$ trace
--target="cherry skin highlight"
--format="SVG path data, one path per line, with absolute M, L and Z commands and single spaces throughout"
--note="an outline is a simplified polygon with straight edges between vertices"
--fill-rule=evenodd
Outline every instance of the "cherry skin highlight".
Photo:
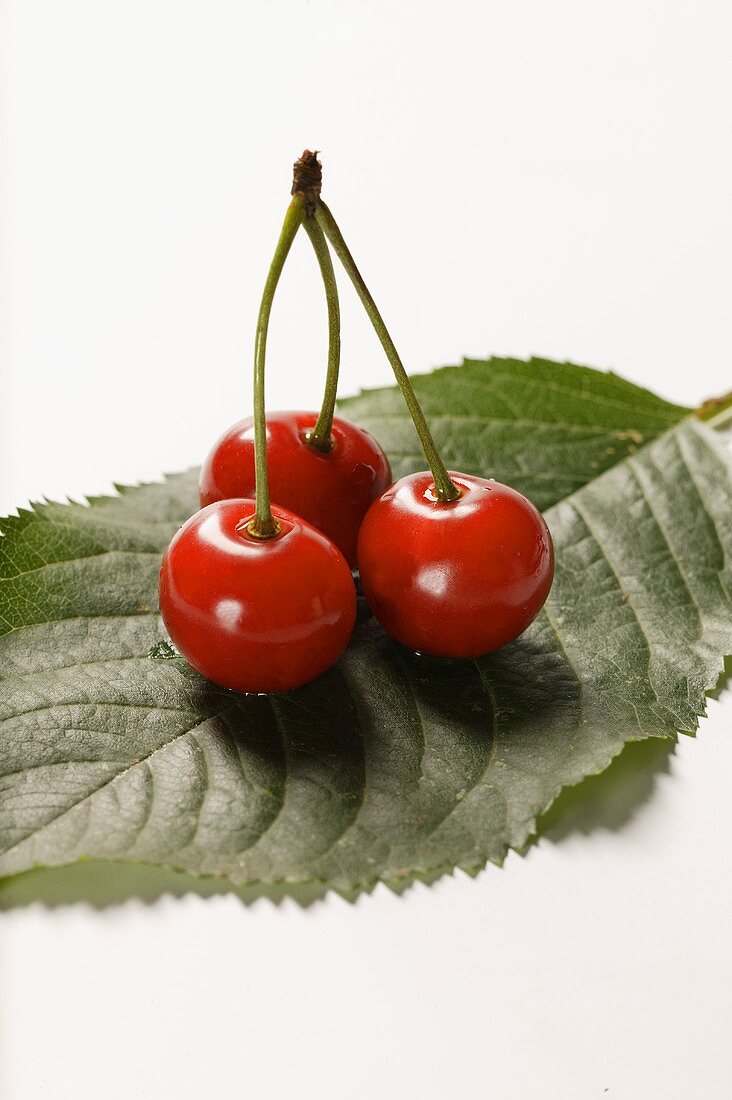
M 377 441 L 365 430 L 341 418 L 334 418 L 331 433 L 333 445 L 329 451 L 320 451 L 307 443 L 305 437 L 318 420 L 315 412 L 281 411 L 267 414 L 267 444 L 270 496 L 274 503 L 294 512 L 328 536 L 339 548 L 351 567 L 355 567 L 358 532 L 364 516 L 370 505 L 392 481 L 389 463 Z M 199 484 L 201 506 L 234 497 L 255 497 L 255 464 L 253 419 L 248 418 L 235 424 L 220 437 L 203 464 Z
M 372 505 L 362 525 L 358 545 L 358 560 L 364 593 L 374 615 L 391 636 L 413 650 L 444 657 L 471 658 L 496 650 L 518 637 L 538 614 L 549 593 L 554 573 L 554 553 L 550 533 L 539 511 L 521 493 L 495 481 L 451 472 L 450 477 L 462 494 L 451 503 L 437 500 L 432 475 L 424 471 L 398 480 Z
M 235 499 L 212 504 L 192 516 L 174 536 L 163 557 L 159 583 L 160 610 L 170 637 L 186 660 L 205 677 L 224 687 L 254 694 L 288 691 L 314 679 L 335 663 L 350 639 L 356 616 L 355 588 L 349 567 L 335 544 L 298 516 L 280 507 L 271 511 L 280 524 L 280 534 L 268 540 L 250 536 L 246 526 L 256 513 L 254 500 Z

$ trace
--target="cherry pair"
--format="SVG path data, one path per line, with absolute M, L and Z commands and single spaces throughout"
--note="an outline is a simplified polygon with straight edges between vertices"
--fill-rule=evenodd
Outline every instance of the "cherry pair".
M 160 610 L 173 641 L 193 666 L 218 684 L 249 692 L 276 692 L 302 685 L 330 668 L 348 643 L 355 622 L 356 598 L 350 568 L 358 564 L 365 595 L 376 618 L 394 638 L 415 650 L 450 657 L 475 657 L 511 642 L 528 626 L 543 605 L 552 582 L 554 561 L 550 534 L 540 514 L 523 495 L 495 481 L 447 471 L 389 333 L 328 208 L 320 198 L 320 165 L 315 154 L 306 152 L 295 165 L 293 196 L 264 289 L 255 345 L 254 418 L 234 425 L 218 442 L 202 467 L 201 508 L 176 534 L 164 556 L 160 581 Z M 431 468 L 390 485 L 390 466 L 378 443 L 363 429 L 333 416 L 340 355 L 340 322 L 337 290 L 326 236 L 349 275 L 389 359 Z M 330 335 L 326 388 L 321 413 L 264 413 L 264 366 L 267 332 L 274 291 L 294 236 L 302 224 L 311 239 L 325 285 Z
M 256 515 L 254 426 L 251 420 L 240 421 L 221 437 L 206 459 L 200 477 L 201 509 L 176 535 L 166 553 L 161 573 L 160 602 L 167 629 L 181 652 L 203 675 L 225 686 L 249 692 L 281 692 L 315 679 L 336 661 L 350 639 L 356 616 L 356 594 L 351 569 L 356 563 L 356 545 L 361 522 L 372 500 L 379 496 L 392 480 L 388 462 L 377 442 L 364 430 L 342 419 L 333 419 L 331 445 L 324 451 L 308 441 L 318 416 L 305 412 L 278 412 L 267 416 L 268 463 L 276 531 L 265 539 L 250 529 Z

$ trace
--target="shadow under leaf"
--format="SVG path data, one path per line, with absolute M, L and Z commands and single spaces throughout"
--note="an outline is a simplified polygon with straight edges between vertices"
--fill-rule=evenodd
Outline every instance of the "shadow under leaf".
M 211 876 L 197 876 L 184 872 L 141 864 L 90 860 L 54 868 L 39 868 L 0 882 L 0 912 L 39 903 L 49 909 L 73 905 L 85 904 L 94 909 L 103 909 L 136 901 L 149 905 L 159 901 L 163 896 L 179 898 L 192 894 L 205 898 L 227 895 L 234 896 L 248 906 L 263 896 L 277 905 L 288 896 L 305 909 L 324 897 L 327 889 L 316 884 L 284 884 L 275 886 L 235 888 L 228 880 Z
M 565 788 L 552 805 L 538 820 L 535 842 L 542 837 L 558 843 L 577 833 L 588 834 L 601 829 L 616 831 L 625 826 L 652 796 L 659 775 L 669 774 L 671 758 L 675 751 L 676 742 L 663 739 L 650 738 L 644 741 L 630 742 L 603 772 L 588 777 L 576 786 Z

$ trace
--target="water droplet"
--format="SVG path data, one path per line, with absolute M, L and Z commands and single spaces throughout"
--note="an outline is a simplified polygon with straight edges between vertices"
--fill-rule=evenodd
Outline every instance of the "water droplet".
M 171 641 L 163 639 L 159 641 L 152 646 L 147 654 L 148 658 L 156 660 L 165 660 L 179 658 L 182 656 Z

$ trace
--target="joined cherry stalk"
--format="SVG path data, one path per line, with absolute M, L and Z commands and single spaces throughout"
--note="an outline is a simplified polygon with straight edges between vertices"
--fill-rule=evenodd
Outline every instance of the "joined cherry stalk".
M 377 620 L 395 639 L 417 651 L 450 657 L 475 657 L 505 645 L 524 631 L 544 604 L 553 578 L 554 560 L 551 536 L 538 510 L 520 493 L 495 481 L 447 471 L 391 336 L 332 215 L 321 198 L 321 167 L 316 154 L 307 150 L 295 165 L 292 195 L 265 284 L 257 324 L 254 361 L 254 417 L 234 424 L 218 441 L 203 464 L 200 484 L 201 510 L 180 529 L 163 558 L 160 587 L 161 613 L 172 639 L 191 664 L 214 682 L 245 692 L 287 691 L 317 677 L 336 661 L 347 644 L 355 622 L 356 600 L 350 568 L 358 564 L 366 598 Z M 391 484 L 390 464 L 376 440 L 364 429 L 334 416 L 340 361 L 340 312 L 337 286 L 328 244 L 338 256 L 360 299 L 389 360 L 431 469 Z M 325 289 L 329 331 L 328 362 L 321 412 L 265 412 L 265 367 L 268 327 L 276 288 L 293 241 L 302 225 L 312 243 Z

